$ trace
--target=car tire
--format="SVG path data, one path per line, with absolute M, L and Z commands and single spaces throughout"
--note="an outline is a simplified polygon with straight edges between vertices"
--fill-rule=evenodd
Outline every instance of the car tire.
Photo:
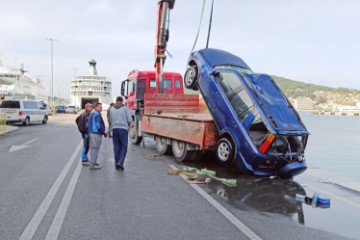
M 197 90 L 197 86 L 196 85 L 197 81 L 198 71 L 197 67 L 193 65 L 194 66 L 189 66 L 186 71 L 184 77 L 184 84 L 186 88 L 194 90 Z
M 134 145 L 138 145 L 140 144 L 142 140 L 142 136 L 138 136 L 137 132 L 136 123 L 134 120 L 130 125 L 129 128 L 128 134 L 130 138 L 131 143 Z
M 218 142 L 217 144 L 216 151 L 216 156 L 219 163 L 223 165 L 229 165 L 233 162 L 234 154 L 234 149 L 233 145 L 229 139 L 225 138 L 221 138 Z
M 30 118 L 28 117 L 26 117 L 24 122 L 23 123 L 24 126 L 29 126 L 30 124 Z
M 43 119 L 42 124 L 46 124 L 48 120 L 48 118 L 46 114 Z

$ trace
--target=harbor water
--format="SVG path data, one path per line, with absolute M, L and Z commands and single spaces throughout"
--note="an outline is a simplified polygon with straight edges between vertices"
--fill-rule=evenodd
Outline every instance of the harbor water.
M 308 130 L 311 134 L 308 141 L 305 155 L 309 169 L 315 168 L 341 176 L 353 179 L 360 182 L 360 117 L 333 116 L 331 115 L 314 115 L 308 112 L 300 112 L 301 118 Z

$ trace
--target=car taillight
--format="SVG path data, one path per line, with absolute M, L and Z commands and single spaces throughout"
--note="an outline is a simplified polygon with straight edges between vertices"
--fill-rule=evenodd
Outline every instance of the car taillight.
M 269 148 L 274 141 L 275 139 L 275 135 L 273 134 L 269 134 L 269 135 L 262 145 L 259 148 L 259 150 L 261 153 L 265 153 Z
M 19 116 L 22 116 L 23 114 L 23 112 L 21 111 L 19 111 Z

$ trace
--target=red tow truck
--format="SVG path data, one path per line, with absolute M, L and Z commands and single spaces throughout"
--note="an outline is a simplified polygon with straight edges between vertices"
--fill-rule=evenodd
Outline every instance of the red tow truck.
M 160 0 L 158 3 L 158 9 L 157 30 L 155 52 L 155 71 L 141 71 L 135 70 L 131 71 L 126 80 L 121 83 L 121 95 L 125 96 L 134 121 L 130 124 L 129 134 L 132 144 L 139 144 L 145 136 L 154 138 L 156 142 L 156 147 L 159 154 L 164 154 L 172 152 L 175 159 L 179 161 L 198 159 L 202 153 L 207 150 L 215 150 L 217 139 L 217 129 L 206 106 L 201 100 L 200 94 L 184 94 L 184 88 L 182 74 L 171 72 L 163 72 L 163 68 L 166 57 L 165 52 L 167 43 L 169 36 L 169 30 L 167 24 L 170 11 L 174 6 L 175 0 Z

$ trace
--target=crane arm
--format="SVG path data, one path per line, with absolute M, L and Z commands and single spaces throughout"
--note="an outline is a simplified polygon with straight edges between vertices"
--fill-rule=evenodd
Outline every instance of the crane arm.
M 166 45 L 169 38 L 168 17 L 169 19 L 170 10 L 174 8 L 175 0 L 158 0 L 157 26 L 156 39 L 155 54 L 155 58 L 156 80 L 156 92 L 163 93 L 163 68 L 166 58 L 165 52 L 166 50 Z

